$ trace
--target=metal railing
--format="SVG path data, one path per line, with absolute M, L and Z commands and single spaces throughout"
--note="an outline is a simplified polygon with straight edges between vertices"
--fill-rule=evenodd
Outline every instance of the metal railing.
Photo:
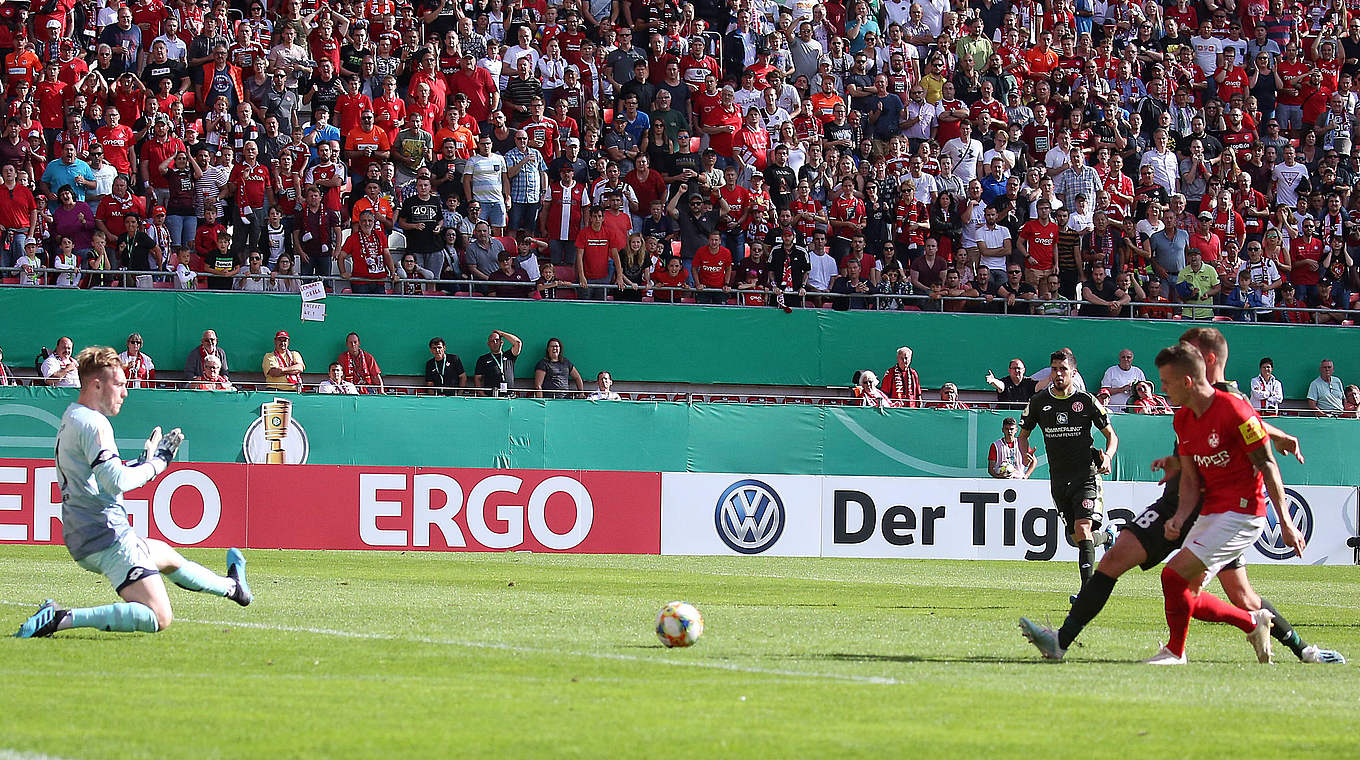
M 975 305 L 985 312 L 1016 316 L 1079 316 L 1102 319 L 1161 318 L 1184 319 L 1229 319 L 1249 313 L 1248 322 L 1268 320 L 1270 316 L 1289 312 L 1312 315 L 1317 325 L 1324 316 L 1341 320 L 1333 324 L 1349 326 L 1360 309 L 1337 309 L 1299 306 L 1247 307 L 1177 302 L 1129 302 L 1117 315 L 1079 315 L 1080 308 L 1099 305 L 1067 299 L 1016 298 L 1014 305 L 1007 299 L 983 296 L 958 296 L 914 293 L 909 295 L 868 292 L 847 295 L 816 290 L 753 289 L 647 285 L 636 287 L 559 280 L 551 287 L 572 293 L 569 300 L 588 300 L 580 290 L 596 290 L 612 295 L 615 301 L 635 300 L 618 296 L 623 292 L 638 294 L 636 300 L 657 303 L 748 306 L 758 308 L 786 305 L 786 309 L 806 306 L 809 301 L 832 308 L 858 299 L 872 304 L 876 310 L 953 311 L 952 304 Z M 253 275 L 269 282 L 325 283 L 330 294 L 342 294 L 353 283 L 382 285 L 385 292 L 366 295 L 406 297 L 414 295 L 439 295 L 532 300 L 539 283 L 470 279 L 442 279 L 393 277 L 357 281 L 346 275 L 285 275 L 271 272 L 269 276 Z M 175 272 L 165 270 L 95 269 L 62 269 L 51 267 L 32 267 L 31 274 L 44 280 L 28 284 L 5 282 L 6 287 L 82 288 L 87 277 L 109 283 L 93 287 L 156 289 L 178 289 Z M 79 275 L 77 285 L 53 285 L 45 280 L 71 274 Z M 220 277 L 209 272 L 194 272 L 195 289 L 206 289 L 206 279 Z M 17 267 L 0 268 L 0 275 L 13 278 L 27 272 Z M 758 295 L 766 299 L 764 304 L 742 304 L 746 295 Z M 520 296 L 491 295 L 492 290 L 511 289 L 524 293 Z M 1169 317 L 1141 317 L 1145 309 L 1169 313 Z M 234 287 L 216 292 L 258 292 Z M 223 278 L 241 281 L 246 275 L 237 275 Z M 408 288 L 419 289 L 416 293 L 399 292 Z M 1210 312 L 1210 316 L 1192 316 L 1204 311 Z M 272 289 L 262 292 L 292 292 Z

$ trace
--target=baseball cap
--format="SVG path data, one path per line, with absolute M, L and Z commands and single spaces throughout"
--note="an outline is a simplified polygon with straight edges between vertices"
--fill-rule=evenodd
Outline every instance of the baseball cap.
M 1202 211 L 1198 214 L 1198 218 L 1200 219 L 1212 221 L 1214 218 L 1214 214 L 1206 210 L 1207 211 Z
M 274 336 L 276 340 L 281 338 L 285 339 L 289 338 L 289 334 L 286 331 L 280 330 Z
M 162 206 L 157 206 L 153 209 L 152 216 L 165 215 L 167 212 L 166 208 Z
M 62 25 L 58 19 L 50 19 L 45 26 L 48 28 L 55 28 L 60 29 Z
M 572 146 L 579 147 L 580 143 L 578 139 L 573 137 L 567 139 L 567 145 Z

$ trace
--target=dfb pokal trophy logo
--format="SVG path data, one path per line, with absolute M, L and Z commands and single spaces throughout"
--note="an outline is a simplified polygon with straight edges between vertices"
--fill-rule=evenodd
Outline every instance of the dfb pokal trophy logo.
M 302 464 L 306 462 L 309 451 L 308 439 L 305 431 L 292 415 L 292 401 L 276 398 L 272 401 L 262 404 L 260 417 L 252 423 L 246 433 L 243 448 L 246 462 L 254 464 Z

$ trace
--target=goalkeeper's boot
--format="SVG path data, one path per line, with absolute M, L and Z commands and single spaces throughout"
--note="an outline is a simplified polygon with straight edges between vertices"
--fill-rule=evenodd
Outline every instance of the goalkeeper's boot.
M 50 636 L 58 630 L 58 625 L 65 616 L 69 614 L 67 610 L 59 609 L 51 599 L 45 601 L 35 613 L 28 618 L 14 635 L 15 638 L 34 638 Z
M 232 594 L 228 597 L 241 606 L 248 606 L 254 599 L 246 580 L 246 560 L 243 554 L 236 548 L 230 548 L 227 552 L 227 576 L 236 582 L 236 587 Z
M 1315 645 L 1310 645 L 1304 648 L 1301 657 L 1301 662 L 1308 663 L 1343 664 L 1347 663 L 1345 657 L 1335 650 L 1324 649 L 1320 648 Z
M 1038 624 L 1022 616 L 1019 621 L 1019 626 L 1025 638 L 1037 648 L 1046 659 L 1057 660 L 1062 660 L 1067 650 L 1059 645 L 1058 633 L 1049 627 Z

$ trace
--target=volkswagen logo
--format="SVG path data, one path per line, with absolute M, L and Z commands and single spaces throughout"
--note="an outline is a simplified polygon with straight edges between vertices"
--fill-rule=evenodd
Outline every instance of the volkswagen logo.
M 1283 543 L 1281 530 L 1274 508 L 1269 508 L 1266 513 L 1267 517 L 1267 526 L 1254 544 L 1258 551 L 1267 557 L 1276 560 L 1285 560 L 1294 556 L 1294 550 Z M 1313 525 L 1313 518 L 1310 506 L 1296 490 L 1285 488 L 1287 506 L 1286 511 L 1306 542 L 1312 541 Z
M 747 554 L 758 554 L 766 550 L 778 541 L 782 533 L 786 517 L 783 503 L 776 491 L 764 482 L 752 479 L 745 479 L 732 484 L 720 495 L 715 510 L 715 524 L 718 535 L 725 544 L 738 553 Z

